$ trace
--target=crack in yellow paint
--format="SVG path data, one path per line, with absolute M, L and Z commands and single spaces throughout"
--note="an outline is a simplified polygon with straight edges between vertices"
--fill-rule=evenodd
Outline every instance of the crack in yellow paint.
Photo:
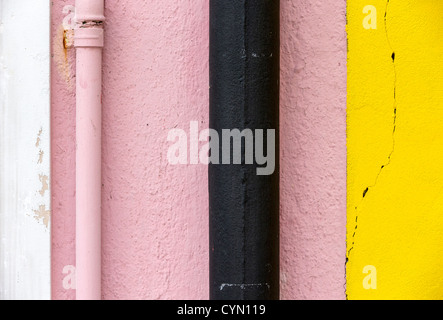
M 393 112 L 393 119 L 392 142 L 392 149 L 387 157 L 387 162 L 382 164 L 373 184 L 365 188 L 363 192 L 362 198 L 359 205 L 355 206 L 355 210 L 358 211 L 358 208 L 364 200 L 371 189 L 375 188 L 380 177 L 384 169 L 391 164 L 392 157 L 394 153 L 395 149 L 395 136 L 397 129 L 397 119 L 398 115 L 397 100 L 397 72 L 396 68 L 395 61 L 396 56 L 395 51 L 391 44 L 389 37 L 388 28 L 388 10 L 390 1 L 387 0 L 385 9 L 384 18 L 384 25 L 387 42 L 392 53 L 391 56 L 393 67 L 394 78 L 393 91 L 394 92 L 393 97 L 394 101 Z M 352 237 L 352 242 L 351 246 L 347 251 L 347 258 L 346 263 L 348 263 L 350 254 L 354 248 L 355 242 L 355 237 L 357 232 L 358 226 L 358 214 L 355 220 L 355 224 L 354 231 Z
M 346 264 L 347 295 L 349 299 L 443 299 L 443 267 L 440 260 L 443 255 L 443 196 L 441 192 L 443 184 L 443 79 L 441 71 L 443 66 L 443 18 L 443 2 L 439 0 L 374 0 L 371 4 L 377 9 L 379 23 L 384 19 L 384 27 L 369 30 L 364 28 L 362 22 L 366 15 L 361 11 L 368 3 L 362 0 L 348 1 L 348 219 Z M 374 266 L 377 270 L 377 289 L 365 289 L 363 285 L 363 269 L 368 266 Z

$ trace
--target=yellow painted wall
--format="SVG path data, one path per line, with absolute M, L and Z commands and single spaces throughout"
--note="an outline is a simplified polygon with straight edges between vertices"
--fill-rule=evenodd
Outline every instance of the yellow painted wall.
M 348 217 L 347 248 L 347 293 L 349 299 L 443 299 L 443 55 L 443 0 L 348 0 Z M 373 5 L 377 11 L 377 29 L 366 29 L 363 22 L 367 15 L 362 10 L 368 5 Z M 366 276 L 374 276 L 376 271 L 376 289 L 365 289 L 363 283 L 370 284 Z M 369 270 L 367 274 L 362 273 L 366 265 L 376 267 Z M 374 27 L 373 21 L 366 21 Z

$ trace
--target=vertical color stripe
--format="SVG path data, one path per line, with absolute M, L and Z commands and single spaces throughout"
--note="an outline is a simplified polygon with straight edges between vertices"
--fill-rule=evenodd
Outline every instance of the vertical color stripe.
M 50 220 L 50 118 L 49 67 L 50 47 L 49 42 L 50 0 L 1 0 L 0 5 L 0 239 L 0 299 L 49 299 L 51 289 Z
M 443 103 L 442 99 L 443 87 L 443 48 L 441 40 L 443 36 L 443 2 L 439 0 L 398 0 L 382 1 L 348 0 L 348 35 L 349 45 L 348 68 L 348 180 L 347 291 L 349 299 L 402 299 L 443 298 L 443 277 L 441 260 L 443 255 Z

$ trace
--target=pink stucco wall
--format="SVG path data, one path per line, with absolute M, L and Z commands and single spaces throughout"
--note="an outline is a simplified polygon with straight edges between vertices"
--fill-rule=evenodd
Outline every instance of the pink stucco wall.
M 103 119 L 103 236 L 103 265 L 102 286 L 104 299 L 208 299 L 208 210 L 207 167 L 202 165 L 170 166 L 167 160 L 167 131 L 175 127 L 187 130 L 191 121 L 199 120 L 202 129 L 208 127 L 208 44 L 208 0 L 119 1 L 107 0 L 106 5 L 106 40 L 104 54 Z M 281 286 L 283 299 L 345 299 L 346 145 L 346 63 L 345 1 L 282 0 L 281 147 Z M 54 299 L 73 299 L 76 291 L 63 289 L 63 266 L 75 264 L 75 79 L 74 50 L 63 50 L 62 7 L 75 1 L 55 0 L 52 7 L 52 198 L 53 216 L 52 283 Z

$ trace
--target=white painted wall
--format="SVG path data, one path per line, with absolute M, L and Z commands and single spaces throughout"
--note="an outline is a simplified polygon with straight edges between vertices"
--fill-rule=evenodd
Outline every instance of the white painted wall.
M 38 300 L 51 298 L 50 267 L 50 155 L 50 0 L 0 0 L 0 224 L 0 299 L 26 299 Z

